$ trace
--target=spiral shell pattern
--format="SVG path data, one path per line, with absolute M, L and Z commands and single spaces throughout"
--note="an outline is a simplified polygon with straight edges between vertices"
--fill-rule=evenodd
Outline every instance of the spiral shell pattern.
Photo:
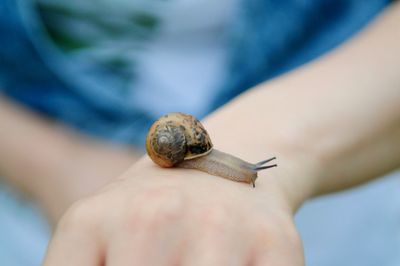
M 208 154 L 212 149 L 213 145 L 207 132 L 199 121 L 193 116 L 181 113 L 170 113 L 157 120 L 151 127 L 147 136 L 146 145 L 147 153 L 154 162 L 163 167 L 172 167 L 180 163 L 185 160 L 189 160 L 195 158 Z

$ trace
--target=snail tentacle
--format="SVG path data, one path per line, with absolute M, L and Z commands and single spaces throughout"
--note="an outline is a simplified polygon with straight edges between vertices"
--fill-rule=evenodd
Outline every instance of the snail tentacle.
M 268 159 L 258 162 L 257 164 L 256 162 L 256 166 L 261 166 L 271 161 L 276 159 L 276 157 L 273 157 Z
M 260 167 L 256 167 L 254 170 L 258 171 L 274 167 L 277 167 L 277 164 L 275 164 L 273 165 L 264 166 Z

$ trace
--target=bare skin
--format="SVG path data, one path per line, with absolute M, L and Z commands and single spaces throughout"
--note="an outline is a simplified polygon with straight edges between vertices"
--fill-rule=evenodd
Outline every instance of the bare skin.
M 117 179 L 98 192 L 73 204 L 60 221 L 50 244 L 44 265 L 271 265 L 304 265 L 302 244 L 293 222 L 293 214 L 304 201 L 318 195 L 348 188 L 394 170 L 400 166 L 400 79 L 398 72 L 400 68 L 400 33 L 397 28 L 400 17 L 400 3 L 395 3 L 363 32 L 348 43 L 322 58 L 276 80 L 260 85 L 241 96 L 208 117 L 204 123 L 217 148 L 251 161 L 276 155 L 279 159 L 279 167 L 260 173 L 255 190 L 242 183 L 231 182 L 198 171 L 186 169 L 160 169 L 145 156 Z M 228 132 L 235 132 L 235 139 L 227 138 Z
M 0 130 L 0 176 L 27 195 L 41 204 L 48 215 L 51 223 L 56 223 L 65 210 L 75 201 L 92 193 L 114 179 L 139 158 L 140 154 L 131 149 L 101 142 L 78 134 L 61 125 L 34 114 L 0 95 L 0 124 L 3 125 Z

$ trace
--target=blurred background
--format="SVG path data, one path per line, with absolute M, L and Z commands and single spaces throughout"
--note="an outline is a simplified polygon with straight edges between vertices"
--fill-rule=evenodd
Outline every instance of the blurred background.
M 34 114 L 31 120 L 43 125 L 49 123 L 59 131 L 60 127 L 87 140 L 95 139 L 96 143 L 113 143 L 117 148 L 128 147 L 134 155 L 121 156 L 125 158 L 137 158 L 142 152 L 146 132 L 151 122 L 159 116 L 172 111 L 187 112 L 201 118 L 249 88 L 300 66 L 338 46 L 364 27 L 391 2 L 382 0 L 299 0 L 295 1 L 253 0 L 169 0 L 0 0 L 0 113 L 0 212 L 0 265 L 15 266 L 40 265 L 50 234 L 50 226 L 45 209 L 10 182 L 7 160 L 9 152 L 21 148 L 19 115 L 14 119 L 1 103 L 14 102 L 27 113 Z M 394 174 L 353 190 L 312 200 L 297 213 L 296 221 L 304 241 L 307 264 L 312 266 L 363 265 L 391 265 L 387 258 L 400 260 L 400 217 L 399 174 Z M 30 146 L 37 157 L 44 156 L 39 148 L 50 144 L 45 142 Z M 28 174 L 17 178 L 27 183 L 37 180 Z M 100 150 L 115 149 L 103 144 L 96 145 Z M 31 172 L 30 165 L 24 165 L 27 174 Z M 16 156 L 15 165 L 24 163 Z M 26 142 L 32 136 L 26 133 Z

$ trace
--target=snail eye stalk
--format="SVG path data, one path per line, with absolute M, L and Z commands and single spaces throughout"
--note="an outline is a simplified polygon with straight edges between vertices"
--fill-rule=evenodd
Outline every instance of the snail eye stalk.
M 277 164 L 276 164 L 265 166 L 264 165 L 269 162 L 276 159 L 276 157 L 272 157 L 272 158 L 265 160 L 259 162 L 255 164 L 254 170 L 257 171 L 258 171 L 274 167 L 277 167 Z
M 270 165 L 266 166 L 256 167 L 254 170 L 258 171 L 274 167 L 277 167 L 277 164 L 273 164 L 275 165 Z
M 271 161 L 276 159 L 276 157 L 272 157 L 272 158 L 258 162 L 257 164 L 256 162 L 256 166 L 259 167 Z

